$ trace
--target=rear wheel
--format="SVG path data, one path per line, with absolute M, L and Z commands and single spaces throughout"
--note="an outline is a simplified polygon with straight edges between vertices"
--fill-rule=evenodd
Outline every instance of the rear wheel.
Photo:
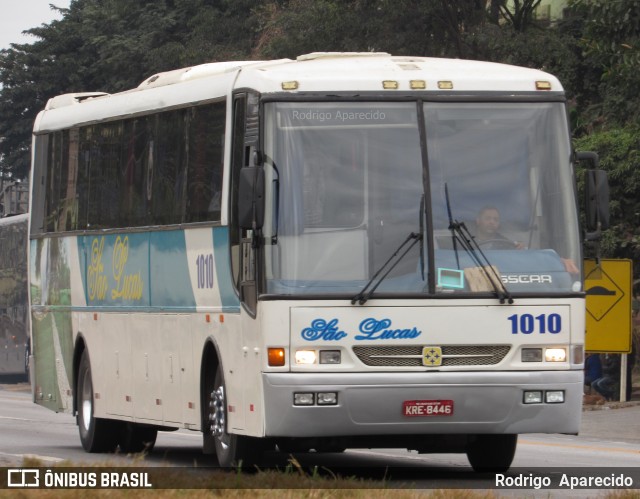
M 94 393 L 93 388 L 90 362 L 87 350 L 82 353 L 77 379 L 77 422 L 79 429 L 80 439 L 84 450 L 91 453 L 106 452 L 112 452 L 116 449 L 118 442 L 114 434 L 117 430 L 116 422 L 104 419 L 94 418 Z
M 510 434 L 502 435 L 471 435 L 467 444 L 466 453 L 469 461 L 475 472 L 503 472 L 509 469 L 514 457 L 517 444 L 517 435 Z

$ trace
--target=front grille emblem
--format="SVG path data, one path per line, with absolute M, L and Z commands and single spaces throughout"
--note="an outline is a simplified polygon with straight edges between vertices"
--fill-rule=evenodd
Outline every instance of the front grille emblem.
M 422 362 L 424 366 L 433 367 L 442 366 L 442 351 L 441 347 L 433 346 L 425 346 L 422 350 Z

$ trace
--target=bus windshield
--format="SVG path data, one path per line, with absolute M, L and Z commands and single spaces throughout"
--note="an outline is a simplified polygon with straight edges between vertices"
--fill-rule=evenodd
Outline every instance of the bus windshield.
M 375 291 L 378 296 L 495 293 L 498 286 L 512 294 L 580 292 L 580 249 L 565 109 L 563 103 L 531 102 L 522 103 L 506 102 L 270 102 L 265 105 L 264 151 L 268 190 L 265 229 L 266 293 L 277 295 L 351 295 L 358 294 L 411 234 L 421 234 L 420 242 L 402 253 Z M 494 277 L 490 277 L 487 268 L 494 268 Z

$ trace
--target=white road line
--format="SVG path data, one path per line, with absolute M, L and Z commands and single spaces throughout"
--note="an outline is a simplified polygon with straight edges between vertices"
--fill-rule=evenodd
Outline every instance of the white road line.
M 42 422 L 41 420 L 37 420 L 25 418 L 11 417 L 4 416 L 0 416 L 0 419 L 5 420 L 23 421 L 28 422 Z

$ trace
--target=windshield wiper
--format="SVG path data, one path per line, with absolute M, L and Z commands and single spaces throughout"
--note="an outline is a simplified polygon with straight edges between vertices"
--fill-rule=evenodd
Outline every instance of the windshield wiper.
M 413 232 L 411 232 L 408 236 L 385 263 L 379 268 L 363 288 L 351 301 L 352 306 L 356 302 L 362 305 L 368 300 L 382 282 L 404 257 L 417 243 L 423 239 L 423 235 Z M 386 268 L 387 270 L 378 280 L 376 284 L 367 291 L 368 288 L 375 282 L 378 277 Z M 406 246 L 406 249 L 398 257 L 398 255 Z
M 505 286 L 500 276 L 494 267 L 464 223 L 453 219 L 451 210 L 447 184 L 445 182 L 445 196 L 449 220 L 449 230 L 451 230 L 453 246 L 455 252 L 458 269 L 460 268 L 457 243 L 466 251 L 489 283 L 493 289 L 501 304 L 508 303 L 513 304 L 514 300 Z

